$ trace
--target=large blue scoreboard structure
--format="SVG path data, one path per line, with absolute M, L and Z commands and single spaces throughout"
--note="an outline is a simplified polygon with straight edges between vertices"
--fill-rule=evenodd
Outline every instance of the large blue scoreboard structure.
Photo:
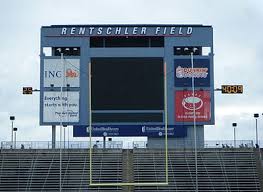
M 204 139 L 204 124 L 214 124 L 214 101 L 213 30 L 211 26 L 195 25 L 54 25 L 41 27 L 40 80 L 40 125 L 72 125 L 75 138 L 88 136 L 87 126 L 92 123 L 92 136 L 147 136 L 149 145 L 157 147 L 163 142 L 165 118 L 167 114 L 168 132 L 170 145 L 193 140 L 193 122 L 195 118 L 197 129 L 197 138 L 201 144 Z M 195 93 L 192 92 L 192 77 L 195 81 Z M 165 81 L 167 81 L 167 92 L 165 93 Z M 165 103 L 165 95 L 167 95 L 167 103 Z

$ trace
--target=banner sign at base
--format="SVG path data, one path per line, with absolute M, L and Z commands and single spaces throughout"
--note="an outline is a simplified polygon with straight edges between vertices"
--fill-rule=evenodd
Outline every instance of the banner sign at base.
M 93 125 L 92 128 L 92 134 L 90 134 L 94 137 L 101 137 L 105 136 L 110 137 L 118 136 L 122 137 L 129 136 L 138 136 L 159 137 L 164 137 L 165 135 L 165 129 L 164 125 Z M 187 127 L 182 125 L 168 125 L 167 134 L 170 137 L 186 137 L 187 135 Z M 73 137 L 88 137 L 89 135 L 89 129 L 87 126 L 83 125 L 84 126 L 73 126 Z

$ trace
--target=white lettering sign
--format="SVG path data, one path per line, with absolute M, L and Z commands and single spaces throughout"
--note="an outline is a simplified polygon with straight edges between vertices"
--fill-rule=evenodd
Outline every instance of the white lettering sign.
M 79 122 L 79 92 L 62 92 L 52 91 L 54 92 L 50 91 L 48 92 L 44 92 L 43 97 L 43 121 L 44 123 L 55 122 Z
M 208 74 L 208 68 L 184 68 L 180 66 L 179 65 L 176 69 L 176 77 L 179 78 L 193 78 L 191 77 L 198 78 L 207 78 Z
M 129 26 L 94 26 L 96 27 L 88 26 L 86 27 L 84 26 L 80 27 L 65 27 L 61 28 L 61 29 L 60 35 L 66 35 L 75 36 L 75 35 L 79 36 L 83 35 L 84 36 L 88 35 L 92 36 L 103 35 L 109 36 L 116 35 L 123 35 L 127 36 L 140 35 L 146 35 L 167 36 L 173 35 L 176 36 L 191 36 L 193 32 L 193 27 L 180 26 L 159 26 L 155 27 Z

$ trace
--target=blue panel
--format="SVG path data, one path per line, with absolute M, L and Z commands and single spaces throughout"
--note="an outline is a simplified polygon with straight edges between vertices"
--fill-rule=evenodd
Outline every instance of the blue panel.
M 164 126 L 162 125 L 94 125 L 92 128 L 92 136 L 96 137 L 109 136 L 139 136 L 158 137 L 164 137 Z M 186 137 L 187 135 L 187 128 L 188 127 L 179 125 L 180 126 L 170 125 L 168 127 L 168 131 L 167 135 L 170 137 Z M 73 137 L 85 137 L 89 136 L 89 132 L 85 131 L 87 126 L 83 125 L 84 126 L 73 126 Z
M 188 59 L 175 59 L 174 62 L 174 67 L 175 77 L 174 75 L 175 82 L 175 86 L 178 87 L 191 87 L 192 85 L 192 76 L 194 76 L 195 80 L 195 86 L 198 87 L 210 87 L 210 80 L 212 73 L 211 75 L 210 64 L 209 59 L 194 59 L 194 70 L 191 69 L 191 60 L 190 58 Z

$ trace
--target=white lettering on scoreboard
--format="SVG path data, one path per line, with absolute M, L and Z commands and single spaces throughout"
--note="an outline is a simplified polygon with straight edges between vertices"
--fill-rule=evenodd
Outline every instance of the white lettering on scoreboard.
M 87 35 L 89 36 L 104 35 L 109 36 L 107 35 L 112 35 L 116 36 L 121 35 L 132 35 L 130 36 L 137 35 L 142 35 L 142 36 L 146 35 L 150 33 L 157 36 L 169 35 L 188 36 L 192 35 L 193 31 L 193 27 L 188 26 L 161 26 L 155 27 L 137 26 L 131 27 L 125 26 L 127 27 L 113 26 L 91 26 L 89 27 L 65 27 L 61 28 L 61 30 L 60 35 L 81 36 Z
M 80 65 L 79 59 L 62 59 L 64 60 L 58 59 L 45 59 L 44 62 L 44 75 L 43 73 L 44 81 L 44 87 L 52 87 L 52 85 L 55 87 L 66 87 L 68 83 L 69 87 L 79 87 Z
M 61 92 L 63 93 L 56 91 L 51 91 L 47 92 L 44 92 L 43 97 L 43 122 L 47 123 L 54 122 L 61 122 L 59 121 L 66 122 L 79 122 L 79 92 L 73 91 L 75 92 Z

